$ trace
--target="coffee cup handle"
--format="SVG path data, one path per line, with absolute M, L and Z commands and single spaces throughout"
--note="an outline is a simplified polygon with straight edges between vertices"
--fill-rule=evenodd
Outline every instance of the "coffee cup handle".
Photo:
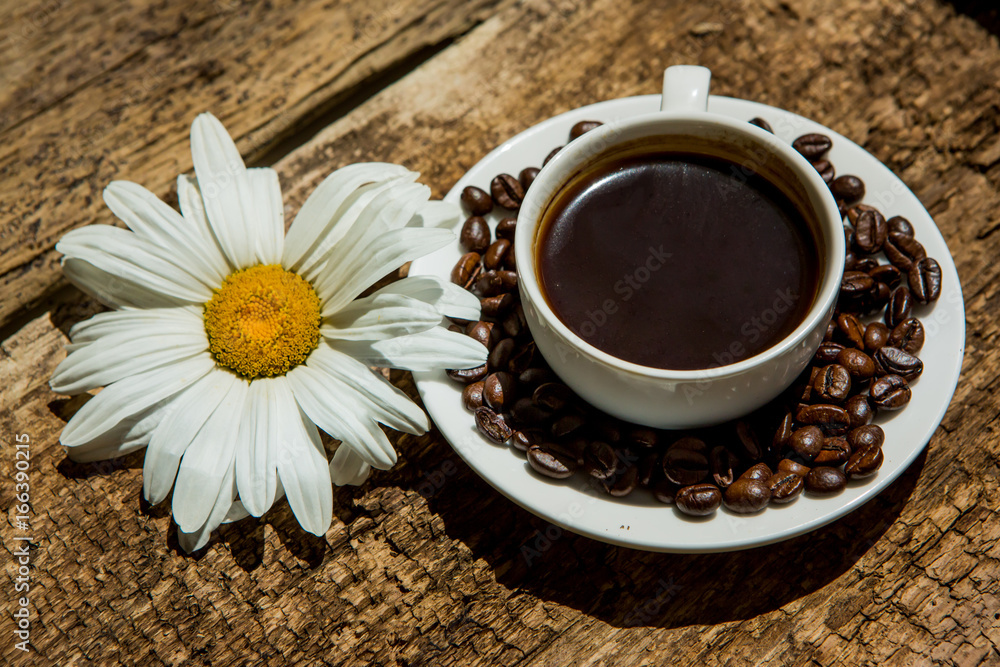
M 667 68 L 664 72 L 661 111 L 670 112 L 686 112 L 707 111 L 711 72 L 708 68 L 700 66 L 680 65 Z

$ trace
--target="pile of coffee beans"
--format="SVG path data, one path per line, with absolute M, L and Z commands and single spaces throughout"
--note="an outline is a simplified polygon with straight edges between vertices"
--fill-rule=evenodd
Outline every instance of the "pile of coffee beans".
M 862 203 L 866 184 L 855 175 L 838 175 L 826 156 L 833 143 L 825 134 L 807 134 L 793 141 L 794 148 L 811 162 L 831 189 L 844 216 L 848 251 L 836 312 L 811 366 L 779 398 L 744 418 L 720 426 L 682 432 L 653 429 L 616 419 L 585 403 L 551 371 L 534 344 L 519 300 L 517 267 L 512 245 L 518 208 L 540 169 L 528 166 L 517 175 L 499 174 L 489 184 L 489 190 L 466 186 L 460 198 L 468 214 L 459 239 L 465 253 L 452 270 L 451 279 L 482 299 L 481 321 L 454 321 L 451 329 L 470 335 L 490 350 L 487 363 L 475 369 L 448 371 L 450 378 L 464 385 L 461 402 L 473 413 L 478 430 L 491 441 L 523 453 L 531 467 L 546 478 L 566 479 L 579 471 L 610 496 L 625 497 L 641 487 L 687 515 L 708 516 L 724 505 L 733 513 L 756 514 L 771 503 L 788 504 L 804 492 L 818 495 L 838 493 L 850 480 L 873 477 L 883 463 L 884 431 L 873 421 L 879 412 L 903 409 L 911 399 L 911 383 L 920 376 L 924 366 L 918 355 L 924 343 L 925 330 L 913 308 L 935 301 L 941 293 L 941 268 L 915 238 L 911 223 L 899 216 L 886 219 L 878 209 Z M 602 123 L 588 120 L 572 126 L 570 141 Z M 493 233 L 484 217 L 498 209 L 502 216 Z M 755 118 L 749 122 L 771 132 L 765 119 Z

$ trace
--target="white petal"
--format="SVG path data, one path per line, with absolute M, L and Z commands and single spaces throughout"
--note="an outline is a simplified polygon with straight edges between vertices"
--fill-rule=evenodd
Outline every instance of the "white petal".
M 253 200 L 251 204 L 256 215 L 257 224 L 255 252 L 259 263 L 266 264 L 280 264 L 282 259 L 285 229 L 284 224 L 284 210 L 281 191 L 277 172 L 270 168 L 251 168 L 246 171 Z
M 81 443 L 69 451 L 73 460 L 80 462 L 88 462 L 108 459 L 126 455 L 147 445 L 152 434 L 168 410 L 172 400 L 168 398 L 153 405 L 120 422 L 116 426 L 92 439 Z
M 403 392 L 391 384 L 382 376 L 356 360 L 326 345 L 320 345 L 310 356 L 307 362 L 308 366 L 329 376 L 325 381 L 330 384 L 338 383 L 346 391 L 353 389 L 357 399 L 363 400 L 372 416 L 380 422 L 394 429 L 417 435 L 424 433 L 430 426 L 429 419 L 422 409 Z
M 367 365 L 418 371 L 440 369 L 461 369 L 478 367 L 486 362 L 488 352 L 484 346 L 466 335 L 447 331 L 439 327 L 408 336 L 375 342 L 331 341 L 331 346 Z
M 289 229 L 285 241 L 282 263 L 286 268 L 299 271 L 304 264 L 315 264 L 321 258 L 312 257 L 320 241 L 330 245 L 337 243 L 349 229 L 351 223 L 341 219 L 350 204 L 359 194 L 358 189 L 367 184 L 379 184 L 402 177 L 412 180 L 417 177 L 402 166 L 380 163 L 363 163 L 350 165 L 334 171 L 308 197 Z
M 192 306 L 169 308 L 129 309 L 98 313 L 88 319 L 74 325 L 70 331 L 70 338 L 74 344 L 83 344 L 97 340 L 105 336 L 131 332 L 138 336 L 150 333 L 183 333 L 204 328 L 200 308 Z
M 215 274 L 221 277 L 217 284 L 221 284 L 221 279 L 233 272 L 236 267 L 230 264 L 213 233 L 205 211 L 203 200 L 195 178 L 187 175 L 179 175 L 177 182 L 177 189 L 179 206 L 182 214 L 192 230 L 192 235 L 196 234 L 197 240 L 193 241 L 191 251 L 202 258 L 205 263 L 211 266 Z
M 350 485 L 357 486 L 363 483 L 369 475 L 371 468 L 350 446 L 342 443 L 335 452 L 330 464 L 330 476 L 333 483 L 339 486 Z
M 114 181 L 104 189 L 104 199 L 110 210 L 141 238 L 169 250 L 174 256 L 191 258 L 184 265 L 185 269 L 207 286 L 218 285 L 227 274 L 222 256 L 214 242 L 206 243 L 209 239 L 203 237 L 196 221 L 187 220 L 144 187 L 127 181 Z
M 165 500 L 173 486 L 181 458 L 202 428 L 225 398 L 234 384 L 242 381 L 233 374 L 219 369 L 215 369 L 196 382 L 181 395 L 176 397 L 170 409 L 150 439 L 144 462 L 143 479 L 144 496 L 151 504 L 155 505 Z
M 369 286 L 406 262 L 422 256 L 455 241 L 454 234 L 448 230 L 436 229 L 402 228 L 385 233 L 375 239 L 364 249 L 353 254 L 342 263 L 331 262 L 314 284 L 320 296 L 324 300 L 322 313 L 324 317 L 335 313 L 345 306 Z
M 250 517 L 251 515 L 240 500 L 236 500 L 231 507 L 222 521 L 223 524 L 231 523 Z
M 118 275 L 102 270 L 83 260 L 63 257 L 62 262 L 62 270 L 67 279 L 82 291 L 109 307 L 118 309 L 125 308 L 167 308 L 188 305 L 187 301 L 164 294 L 124 280 Z
M 397 294 L 374 294 L 365 298 L 357 299 L 338 312 L 325 319 L 321 332 L 323 336 L 334 339 L 347 340 L 380 340 L 417 333 L 441 324 L 441 315 L 436 309 L 419 300 Z
M 308 417 L 318 426 L 335 438 L 351 444 L 367 463 L 379 469 L 388 469 L 396 462 L 396 454 L 391 444 L 358 397 L 338 384 L 330 382 L 327 375 L 302 364 L 287 374 L 296 401 Z
M 175 364 L 154 369 L 126 378 L 107 387 L 86 403 L 68 422 L 61 435 L 61 443 L 69 448 L 72 457 L 74 447 L 81 446 L 115 427 L 121 422 L 188 387 L 215 367 L 215 361 L 206 353 Z
M 236 381 L 230 387 L 222 401 L 209 417 L 185 451 L 178 469 L 172 501 L 172 509 L 175 522 L 183 532 L 193 532 L 203 528 L 216 506 L 221 492 L 230 493 L 226 488 L 228 478 L 232 480 L 232 492 L 229 496 L 229 501 L 218 521 L 224 517 L 230 506 L 236 492 L 234 464 L 241 420 L 245 417 L 248 387 L 246 381 Z
M 413 276 L 396 281 L 375 292 L 372 296 L 382 294 L 401 294 L 417 299 L 434 307 L 440 315 L 468 320 L 478 320 L 481 315 L 480 301 L 475 295 L 460 286 L 434 276 Z
M 140 303 L 139 305 L 154 307 L 179 303 L 204 303 L 212 297 L 211 287 L 195 278 L 190 272 L 176 264 L 166 249 L 139 238 L 136 234 L 120 228 L 103 225 L 94 225 L 73 230 L 63 236 L 56 246 L 56 250 L 64 254 L 63 262 L 72 259 L 85 261 L 106 274 L 114 277 L 109 280 L 135 285 L 147 291 L 161 295 L 175 303 Z M 101 291 L 116 291 L 115 284 L 107 285 L 97 284 L 98 297 Z
M 277 458 L 278 474 L 293 512 L 302 527 L 309 532 L 321 536 L 328 530 L 332 517 L 332 489 L 327 460 L 316 426 L 300 411 L 289 391 L 278 402 L 282 414 L 283 436 Z
M 204 547 L 209 541 L 212 533 L 232 512 L 236 491 L 235 474 L 231 465 L 224 476 L 204 523 L 197 527 L 186 531 L 178 524 L 178 537 L 180 545 L 186 552 L 190 553 Z
M 260 516 L 269 510 L 276 494 L 277 476 L 277 457 L 279 446 L 285 437 L 284 428 L 286 416 L 280 413 L 280 406 L 291 403 L 294 414 L 298 415 L 298 407 L 294 403 L 285 377 L 259 379 L 252 381 L 249 390 L 247 415 L 239 427 L 247 432 L 241 434 L 240 441 L 247 446 L 238 450 L 236 456 L 237 487 L 244 506 L 251 515 Z
M 454 230 L 462 220 L 462 212 L 459 206 L 450 202 L 442 201 L 429 201 L 419 208 L 417 214 L 409 221 L 409 226 L 424 227 L 439 227 Z

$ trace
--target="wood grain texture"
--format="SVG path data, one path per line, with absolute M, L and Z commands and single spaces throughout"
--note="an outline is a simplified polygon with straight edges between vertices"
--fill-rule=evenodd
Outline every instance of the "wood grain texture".
M 290 211 L 333 168 L 359 160 L 393 160 L 417 170 L 439 195 L 497 142 L 555 113 L 601 99 L 656 91 L 663 66 L 693 61 L 713 68 L 713 92 L 767 102 L 816 119 L 863 145 L 902 177 L 932 213 L 953 251 L 966 299 L 968 338 L 962 383 L 926 453 L 891 487 L 853 514 L 810 535 L 748 552 L 694 556 L 651 554 L 610 546 L 562 532 L 509 503 L 470 471 L 439 435 L 394 437 L 401 463 L 360 486 L 336 491 L 334 525 L 323 539 L 305 535 L 284 505 L 265 517 L 226 526 L 206 550 L 191 558 L 179 551 L 167 509 L 148 507 L 141 499 L 141 453 L 103 464 L 73 464 L 56 443 L 64 418 L 76 407 L 46 387 L 70 326 L 95 308 L 73 289 L 60 289 L 29 313 L 19 312 L 18 326 L 0 346 L 0 428 L 6 451 L 12 433 L 28 433 L 33 441 L 33 664 L 123 664 L 536 665 L 998 665 L 1000 638 L 1000 481 L 997 401 L 1000 331 L 1000 48 L 996 36 L 949 4 L 928 0 L 847 0 L 836 7 L 820 0 L 694 3 L 608 0 L 527 0 L 503 5 L 470 32 L 277 163 Z M 110 176 L 138 179 L 164 194 L 175 171 L 187 169 L 186 125 L 193 108 L 220 108 L 251 155 L 253 130 L 280 122 L 280 111 L 242 113 L 239 96 L 262 94 L 250 81 L 284 79 L 273 41 L 250 63 L 224 52 L 212 57 L 242 73 L 168 111 L 146 100 L 123 116 L 106 151 L 116 150 L 72 196 L 75 206 L 106 222 L 95 197 Z M 129 86 L 136 69 L 82 87 L 64 118 L 99 114 L 109 86 Z M 24 275 L 53 276 L 40 243 L 21 239 L 6 246 L 38 266 L 11 261 Z M 23 136 L 60 136 L 45 114 L 18 107 Z M 50 198 L 60 194 L 41 155 L 24 179 Z M 13 188 L 4 192 L 4 221 L 13 220 L 32 200 Z M 392 381 L 415 397 L 409 374 L 392 372 Z M 0 484 L 0 503 L 12 517 L 12 489 Z M 18 293 L 2 292 L 8 314 L 19 309 Z M 5 662 L 23 660 L 7 642 L 0 653 Z M 11 618 L 0 617 L 0 637 L 11 637 Z M 204 64 L 198 57 L 177 56 L 192 70 Z M 85 221 L 52 221 L 47 233 Z M 3 550 L 12 550 L 9 523 L 3 529 Z M 79 206 L 88 187 L 95 201 Z

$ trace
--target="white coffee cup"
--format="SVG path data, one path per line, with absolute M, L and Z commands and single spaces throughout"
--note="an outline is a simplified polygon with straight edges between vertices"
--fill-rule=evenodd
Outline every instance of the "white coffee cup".
M 527 322 L 540 352 L 561 379 L 594 407 L 628 421 L 658 428 L 677 429 L 704 426 L 724 422 L 747 414 L 776 397 L 806 368 L 822 341 L 839 292 L 845 256 L 843 222 L 834 197 L 814 167 L 789 144 L 750 123 L 707 112 L 710 71 L 704 67 L 678 66 L 665 70 L 661 111 L 601 125 L 568 144 L 540 171 L 527 193 L 519 211 L 514 245 L 519 273 L 519 290 Z M 797 327 L 782 340 L 756 355 L 728 365 L 696 370 L 669 370 L 644 366 L 614 357 L 585 341 L 558 318 L 544 297 L 538 281 L 536 245 L 544 213 L 574 176 L 623 146 L 653 138 L 660 147 L 675 139 L 682 145 L 699 144 L 725 146 L 726 157 L 772 181 L 817 223 L 813 233 L 824 267 L 812 305 Z

